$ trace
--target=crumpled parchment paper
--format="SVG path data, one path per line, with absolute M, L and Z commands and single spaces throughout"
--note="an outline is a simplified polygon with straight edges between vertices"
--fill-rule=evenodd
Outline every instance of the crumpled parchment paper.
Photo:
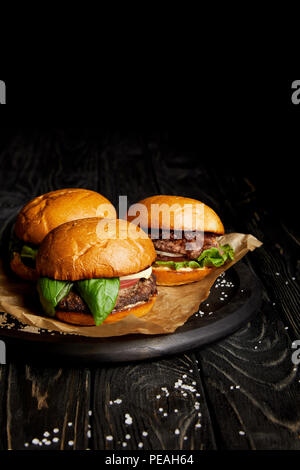
M 172 287 L 158 286 L 158 296 L 153 308 L 144 316 L 139 318 L 131 314 L 116 323 L 90 327 L 74 326 L 49 317 L 43 316 L 42 309 L 39 304 L 38 295 L 34 283 L 29 283 L 22 281 L 17 281 L 5 273 L 3 264 L 0 259 L 0 310 L 10 314 L 25 324 L 49 330 L 92 337 L 103 337 L 120 336 L 128 334 L 160 334 L 173 332 L 184 323 L 199 309 L 199 305 L 209 296 L 210 290 L 218 276 L 237 262 L 250 251 L 261 246 L 261 242 L 253 236 L 236 233 L 230 233 L 218 238 L 221 245 L 228 243 L 235 249 L 235 260 L 219 268 L 214 268 L 210 274 L 201 281 L 185 285 Z

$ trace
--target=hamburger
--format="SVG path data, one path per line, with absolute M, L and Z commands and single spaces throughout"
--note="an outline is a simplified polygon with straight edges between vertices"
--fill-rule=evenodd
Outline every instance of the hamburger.
M 36 268 L 39 278 L 37 282 L 37 287 L 41 304 L 46 314 L 68 323 L 84 326 L 105 324 L 119 321 L 130 314 L 140 317 L 149 312 L 156 300 L 157 292 L 155 278 L 152 273 L 152 264 L 156 257 L 154 245 L 148 236 L 138 227 L 124 220 L 112 220 L 96 218 L 88 218 L 64 223 L 53 230 L 46 236 L 39 249 L 36 261 Z
M 207 276 L 214 269 L 234 258 L 234 249 L 229 245 L 219 245 L 218 237 L 224 234 L 224 227 L 219 217 L 213 209 L 198 200 L 177 196 L 160 195 L 149 197 L 140 201 L 129 209 L 127 219 L 139 225 L 151 238 L 156 250 L 157 257 L 152 267 L 158 285 L 171 286 L 186 284 L 200 280 Z
M 35 198 L 25 205 L 19 213 L 17 217 L 12 238 L 10 242 L 10 266 L 13 272 L 25 280 L 36 280 L 37 276 L 35 265 L 35 261 L 39 245 L 50 231 L 63 223 L 78 219 L 93 217 L 101 217 L 116 218 L 116 212 L 114 207 L 105 197 L 98 193 L 90 190 L 78 188 L 62 189 L 50 192 Z

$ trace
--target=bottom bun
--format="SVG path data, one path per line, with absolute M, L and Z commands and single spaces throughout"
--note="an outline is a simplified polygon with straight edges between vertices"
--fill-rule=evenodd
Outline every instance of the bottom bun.
M 151 310 L 156 300 L 157 295 L 153 295 L 155 296 L 150 297 L 149 301 L 137 305 L 122 311 L 111 314 L 106 318 L 102 324 L 114 323 L 119 321 L 130 314 L 132 314 L 138 317 L 144 316 L 146 314 Z M 83 326 L 95 326 L 94 317 L 90 314 L 83 313 L 77 312 L 72 312 L 56 311 L 56 317 L 60 320 L 71 324 Z
M 207 267 L 199 269 L 194 269 L 190 271 L 176 270 L 169 269 L 163 268 L 159 268 L 152 266 L 152 271 L 156 278 L 156 284 L 164 286 L 171 286 L 182 285 L 202 280 L 204 278 L 209 274 L 210 274 L 213 268 L 207 268 Z
M 25 280 L 33 281 L 37 280 L 39 276 L 38 275 L 36 269 L 31 268 L 25 265 L 22 261 L 21 257 L 19 253 L 14 253 L 14 256 L 10 263 L 10 266 L 12 270 L 16 275 Z

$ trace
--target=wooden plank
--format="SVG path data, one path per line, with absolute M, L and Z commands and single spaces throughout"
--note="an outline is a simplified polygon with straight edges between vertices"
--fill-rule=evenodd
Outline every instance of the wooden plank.
M 125 366 L 107 367 L 99 368 L 95 374 L 93 410 L 93 449 L 119 449 L 134 450 L 142 448 L 147 450 L 184 449 L 215 449 L 215 442 L 202 385 L 202 381 L 199 375 L 194 354 L 186 355 L 174 358 L 133 364 Z
M 8 365 L 0 365 L 0 450 L 7 450 L 7 444 L 6 423 L 6 399 L 7 385 Z
M 197 354 L 213 420 L 218 449 L 292 450 L 300 450 L 300 410 L 299 377 L 298 369 L 291 361 L 292 350 L 290 340 L 287 333 L 277 315 L 265 302 L 261 310 L 253 321 L 234 335 L 214 346 L 206 348 Z
M 127 449 L 137 449 L 140 441 L 148 449 L 175 448 L 267 448 L 298 449 L 299 422 L 296 372 L 290 360 L 291 344 L 276 311 L 270 307 L 270 299 L 294 332 L 298 332 L 298 290 L 292 281 L 295 257 L 289 241 L 283 235 L 277 248 L 274 242 L 266 257 L 259 249 L 248 257 L 266 286 L 265 303 L 256 320 L 232 337 L 200 352 L 198 367 L 194 354 L 188 354 L 178 358 L 120 367 L 107 367 L 96 370 L 92 391 L 93 395 L 92 438 L 94 448 L 123 448 L 123 442 L 127 442 Z M 223 168 L 217 172 L 202 161 L 198 161 L 183 150 L 176 153 L 169 145 L 169 154 L 165 153 L 160 141 L 151 142 L 131 137 L 121 140 L 119 135 L 109 136 L 103 147 L 101 137 L 84 134 L 80 136 L 55 131 L 42 136 L 36 133 L 33 137 L 24 133 L 9 143 L 0 156 L 0 171 L 5 177 L 1 186 L 1 222 L 6 222 L 32 195 L 61 187 L 80 186 L 97 189 L 116 203 L 118 194 L 127 194 L 131 203 L 155 193 L 183 194 L 201 199 L 217 210 L 229 229 L 246 230 L 264 239 L 265 244 L 274 241 L 274 224 L 268 229 L 269 217 L 256 201 L 253 205 L 253 192 L 248 183 L 229 178 Z M 89 399 L 89 374 L 88 370 L 58 369 L 42 369 L 12 365 L 8 375 L 1 376 L 0 385 L 1 410 L 0 425 L 7 413 L 8 434 L 0 435 L 0 446 L 6 447 L 7 438 L 11 448 L 24 448 L 24 443 L 35 438 L 42 440 L 44 432 L 52 426 L 64 431 L 62 440 L 54 444 L 62 448 L 73 448 L 67 442 L 73 438 L 76 448 L 91 447 L 91 441 L 87 442 Z M 196 392 L 173 387 L 180 380 L 191 386 L 196 381 Z M 67 425 L 68 421 L 75 423 L 76 435 Z M 7 411 L 2 409 L 6 402 L 6 381 L 8 381 Z M 195 428 L 195 418 L 201 418 L 202 427 Z M 125 422 L 127 412 L 133 419 L 132 425 Z M 200 411 L 194 407 L 197 400 L 200 404 Z M 169 395 L 160 388 L 166 385 Z M 112 442 L 105 438 L 110 435 L 114 437 Z M 113 403 L 118 398 L 122 399 L 121 403 Z M 245 429 L 245 435 L 238 434 Z M 127 432 L 132 439 L 126 439 Z M 179 434 L 174 434 L 178 426 Z
M 7 398 L 7 437 L 8 449 L 22 450 L 47 449 L 52 450 L 75 449 L 85 450 L 88 446 L 88 442 L 90 398 L 90 372 L 86 369 L 32 367 L 28 365 L 12 364 L 9 368 Z
M 273 300 L 272 293 L 284 300 L 286 317 L 289 318 L 289 308 L 292 312 L 292 319 L 296 318 L 299 311 L 298 304 L 298 286 L 292 282 L 289 288 L 285 290 L 293 280 L 286 261 L 295 260 L 289 243 L 285 242 L 285 256 L 281 256 L 280 251 L 275 247 L 276 233 L 273 222 L 267 232 L 267 224 L 260 224 L 260 218 L 256 211 L 264 212 L 256 200 L 255 211 L 251 204 L 253 188 L 245 180 L 243 186 L 223 168 L 208 164 L 198 164 L 195 153 L 188 158 L 176 154 L 164 155 L 157 151 L 153 158 L 161 193 L 186 195 L 203 201 L 215 209 L 221 217 L 229 231 L 238 231 L 252 233 L 265 242 L 268 238 L 267 247 L 256 251 L 248 257 L 263 280 L 266 288 L 264 292 L 265 300 L 261 310 L 253 322 L 228 339 L 198 352 L 200 374 L 202 378 L 218 447 L 225 449 L 243 449 L 247 448 L 268 449 L 299 449 L 299 413 L 293 411 L 299 404 L 297 371 L 291 360 L 292 351 L 290 338 L 269 298 Z M 296 323 L 291 322 L 296 332 Z
M 219 170 L 215 168 L 213 171 L 220 200 L 226 200 L 226 213 L 236 224 L 237 230 L 251 233 L 259 238 L 264 244 L 261 248 L 248 256 L 256 272 L 266 288 L 270 300 L 277 309 L 283 321 L 290 329 L 291 337 L 296 338 L 300 336 L 300 291 L 298 266 L 299 250 L 296 239 L 291 237 L 291 232 L 287 237 L 288 229 L 280 221 L 280 217 L 271 214 L 262 207 L 254 186 L 248 179 L 235 179 L 224 171 L 221 175 Z

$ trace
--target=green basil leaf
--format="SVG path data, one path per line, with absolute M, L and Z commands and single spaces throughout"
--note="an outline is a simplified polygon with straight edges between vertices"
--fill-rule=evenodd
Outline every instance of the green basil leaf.
M 29 258 L 33 260 L 35 260 L 37 255 L 38 249 L 39 248 L 33 248 L 27 245 L 23 245 L 22 249 L 21 250 L 21 258 Z
M 44 277 L 45 278 L 40 278 L 37 282 L 37 288 L 39 295 L 41 303 L 46 313 L 50 316 L 55 316 L 55 308 L 60 301 L 69 293 L 74 283 L 67 281 L 63 281 L 55 280 Z
M 98 326 L 104 321 L 114 308 L 118 294 L 120 285 L 120 281 L 119 278 L 103 278 L 101 279 L 94 279 L 77 281 L 76 286 L 81 296 L 85 301 L 94 317 L 95 325 Z
M 234 250 L 229 244 L 218 247 L 220 248 L 213 247 L 209 249 L 203 251 L 197 259 L 201 267 L 219 267 L 225 264 L 229 259 L 232 260 L 234 259 Z

